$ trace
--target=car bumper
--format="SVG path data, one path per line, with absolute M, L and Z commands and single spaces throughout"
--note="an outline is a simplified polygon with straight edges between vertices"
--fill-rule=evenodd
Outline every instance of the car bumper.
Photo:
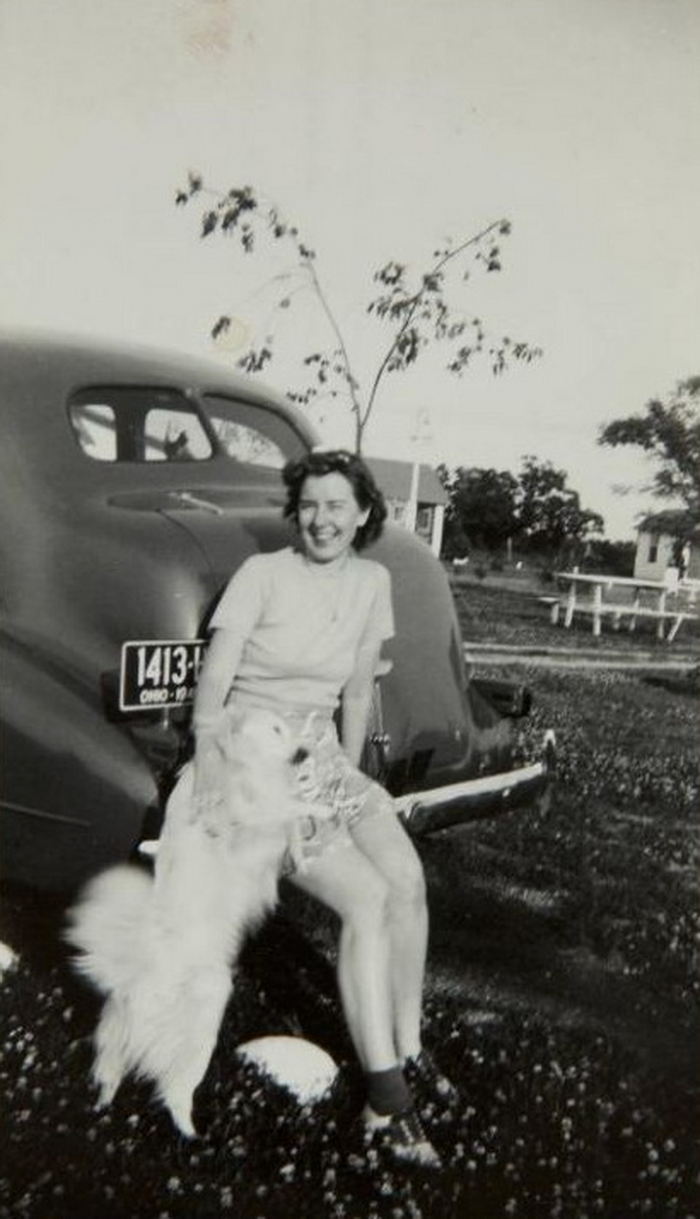
M 542 758 L 537 762 L 505 772 L 481 777 L 434 789 L 394 797 L 394 805 L 401 821 L 412 836 L 418 837 L 508 811 L 541 803 L 550 791 L 554 776 L 556 759 L 555 733 L 548 729 L 544 737 Z M 142 857 L 152 858 L 158 853 L 158 839 L 141 840 L 137 850 Z
M 416 837 L 541 802 L 550 789 L 555 771 L 555 735 L 550 729 L 545 735 L 542 758 L 537 762 L 495 775 L 485 776 L 430 790 L 412 793 L 395 798 L 394 803 L 400 818 L 408 831 Z

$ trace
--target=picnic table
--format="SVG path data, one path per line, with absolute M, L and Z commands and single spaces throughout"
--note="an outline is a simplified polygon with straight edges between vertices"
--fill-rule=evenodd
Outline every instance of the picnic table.
M 565 590 L 565 597 L 548 598 L 551 610 L 551 622 L 558 623 L 562 608 L 564 612 L 563 623 L 565 628 L 570 628 L 575 613 L 591 614 L 593 635 L 600 636 L 603 616 L 610 616 L 614 630 L 618 629 L 622 620 L 627 617 L 629 630 L 634 631 L 638 618 L 651 618 L 657 621 L 657 637 L 670 643 L 674 638 L 683 620 L 697 616 L 676 604 L 669 609 L 667 602 L 669 595 L 673 596 L 673 591 L 666 582 L 634 577 L 624 577 L 574 571 L 555 572 L 555 577 Z M 632 594 L 631 600 L 623 600 L 625 593 Z M 611 599 L 604 599 L 604 593 L 610 594 Z M 664 634 L 667 623 L 669 627 L 668 634 Z M 643 595 L 647 604 L 642 603 Z

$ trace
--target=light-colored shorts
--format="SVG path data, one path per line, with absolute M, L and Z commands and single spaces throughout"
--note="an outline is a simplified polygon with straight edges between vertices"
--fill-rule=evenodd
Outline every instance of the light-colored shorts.
M 376 782 L 354 766 L 340 744 L 334 722 L 327 713 L 315 712 L 280 711 L 275 709 L 289 724 L 299 742 L 308 752 L 308 756 L 295 766 L 296 798 L 309 809 L 294 820 L 293 844 L 287 852 L 282 874 L 287 877 L 305 869 L 324 852 L 352 842 L 351 829 L 360 822 L 383 813 L 394 814 L 394 805 L 390 795 Z

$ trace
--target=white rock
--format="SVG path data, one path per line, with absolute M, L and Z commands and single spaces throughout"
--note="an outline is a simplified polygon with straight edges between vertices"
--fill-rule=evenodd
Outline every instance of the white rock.
M 302 1104 L 318 1101 L 328 1093 L 338 1074 L 337 1066 L 329 1054 L 316 1045 L 300 1037 L 284 1036 L 266 1036 L 239 1045 L 235 1051 L 243 1058 L 256 1065 L 261 1072 L 292 1092 Z
M 18 960 L 17 954 L 6 944 L 0 942 L 0 975 L 6 970 L 12 967 Z

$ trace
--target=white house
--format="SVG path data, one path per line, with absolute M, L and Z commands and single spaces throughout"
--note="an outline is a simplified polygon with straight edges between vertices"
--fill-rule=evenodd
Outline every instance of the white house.
M 678 573 L 687 580 L 700 580 L 700 528 L 696 530 L 684 549 L 682 571 L 678 572 L 678 565 L 673 556 L 677 525 L 687 516 L 683 511 L 666 510 L 646 517 L 639 523 L 634 568 L 634 575 L 642 579 L 658 580 L 673 583 L 678 576 L 668 572 Z
M 438 557 L 441 549 L 445 507 L 449 498 L 436 472 L 429 465 L 391 459 L 367 457 L 366 462 L 385 498 L 390 519 L 410 529 L 425 540 Z

